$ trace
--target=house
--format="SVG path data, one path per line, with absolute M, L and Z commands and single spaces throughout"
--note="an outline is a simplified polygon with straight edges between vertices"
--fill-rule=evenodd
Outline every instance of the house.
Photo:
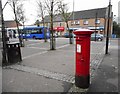
M 74 11 L 70 17 L 68 22 L 69 26 L 69 28 L 87 28 L 93 30 L 95 30 L 97 33 L 106 34 L 107 26 L 107 22 L 108 18 L 107 17 L 108 11 L 108 7 L 103 7 L 105 8 L 99 8 L 86 10 L 80 11 Z M 64 30 L 65 33 L 67 29 L 66 24 L 63 19 L 61 15 L 56 15 L 58 16 L 55 16 L 53 20 L 53 24 L 54 28 L 58 27 L 62 27 L 66 28 Z M 45 23 L 45 26 L 50 27 L 50 16 L 46 16 L 44 19 Z M 111 19 L 111 24 L 112 22 L 112 17 Z M 41 24 L 39 25 L 42 25 L 42 21 Z M 73 16 L 74 14 L 74 18 Z
M 4 21 L 6 29 L 7 28 L 16 28 L 17 26 L 15 21 L 14 20 L 10 20 L 8 21 Z M 18 26 L 22 26 L 22 24 L 18 23 Z

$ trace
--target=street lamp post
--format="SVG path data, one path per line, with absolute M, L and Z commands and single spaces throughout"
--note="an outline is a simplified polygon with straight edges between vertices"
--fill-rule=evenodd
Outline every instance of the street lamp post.
M 73 22 L 74 20 L 74 7 L 75 3 L 74 0 L 73 1 Z
M 107 26 L 107 30 L 106 43 L 106 47 L 105 54 L 108 54 L 108 49 L 109 41 L 109 37 L 110 25 L 110 19 L 111 15 L 110 17 L 111 13 L 111 0 L 109 0 L 108 13 L 108 17 Z
M 74 27 L 72 31 L 69 31 L 70 35 L 71 35 L 70 38 L 70 44 L 73 44 L 74 36 L 72 35 L 74 31 Z M 74 14 L 74 9 L 75 1 L 73 0 L 73 24 L 75 19 Z
M 98 13 L 96 11 L 95 23 L 95 40 L 96 42 L 96 37 L 97 25 L 97 17 Z

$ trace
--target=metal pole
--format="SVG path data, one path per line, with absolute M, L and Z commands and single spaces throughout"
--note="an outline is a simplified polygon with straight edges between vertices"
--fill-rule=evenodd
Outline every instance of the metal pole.
M 95 24 L 95 42 L 96 40 L 96 35 L 97 23 L 97 15 L 98 15 L 96 11 L 96 13 Z
M 74 28 L 72 31 L 72 37 L 71 44 L 75 43 L 74 42 L 74 35 L 73 37 Z M 73 1 L 73 22 L 74 20 L 74 7 L 75 3 L 74 0 Z
M 111 5 L 111 0 L 109 0 L 108 13 L 108 17 L 107 26 L 107 30 L 106 43 L 106 47 L 105 54 L 108 54 L 108 50 L 109 40 L 109 36 L 110 24 L 110 11 L 111 13 L 110 9 Z
M 73 44 L 73 36 L 74 38 L 73 34 L 74 28 L 73 30 L 69 30 L 69 40 L 70 44 Z M 73 1 L 73 13 L 72 11 L 73 17 L 73 24 L 74 22 L 74 0 Z
M 74 0 L 73 1 L 73 22 L 74 20 Z

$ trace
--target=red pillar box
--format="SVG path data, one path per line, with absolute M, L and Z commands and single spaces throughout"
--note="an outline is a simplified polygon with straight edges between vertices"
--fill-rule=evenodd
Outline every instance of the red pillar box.
M 90 37 L 93 32 L 92 30 L 84 29 L 81 29 L 77 30 L 73 32 L 76 36 L 76 66 L 75 81 L 75 85 L 78 87 L 83 88 L 87 88 L 89 87 L 90 79 Z

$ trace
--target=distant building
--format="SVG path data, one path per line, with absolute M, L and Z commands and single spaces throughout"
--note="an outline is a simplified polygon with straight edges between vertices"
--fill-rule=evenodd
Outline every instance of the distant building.
M 14 20 L 10 20 L 8 21 L 4 21 L 6 29 L 7 28 L 17 28 L 16 22 Z M 18 23 L 18 26 L 22 26 L 22 24 Z
M 106 34 L 107 26 L 107 21 L 108 17 L 107 19 L 108 11 L 108 7 L 103 7 L 105 8 L 99 8 L 87 10 L 79 11 L 74 11 L 74 20 L 73 18 L 73 14 L 71 15 L 69 21 L 68 20 L 69 26 L 69 28 L 86 28 L 94 30 L 96 30 L 97 33 Z M 66 28 L 63 30 L 66 30 L 62 33 L 66 32 L 67 28 L 66 24 L 63 19 L 61 15 L 56 15 L 58 16 L 54 17 L 53 22 L 54 28 L 58 27 L 62 27 Z M 45 25 L 49 27 L 50 27 L 50 16 L 46 16 L 44 19 L 45 21 Z M 39 25 L 42 25 L 42 21 L 41 24 Z M 96 19 L 97 17 L 97 21 Z M 112 21 L 112 18 L 111 19 Z
M 14 20 L 10 20 L 8 21 L 4 21 L 5 28 L 8 29 L 17 29 L 17 26 L 15 21 Z M 22 25 L 22 24 L 18 23 L 18 25 L 21 29 Z

